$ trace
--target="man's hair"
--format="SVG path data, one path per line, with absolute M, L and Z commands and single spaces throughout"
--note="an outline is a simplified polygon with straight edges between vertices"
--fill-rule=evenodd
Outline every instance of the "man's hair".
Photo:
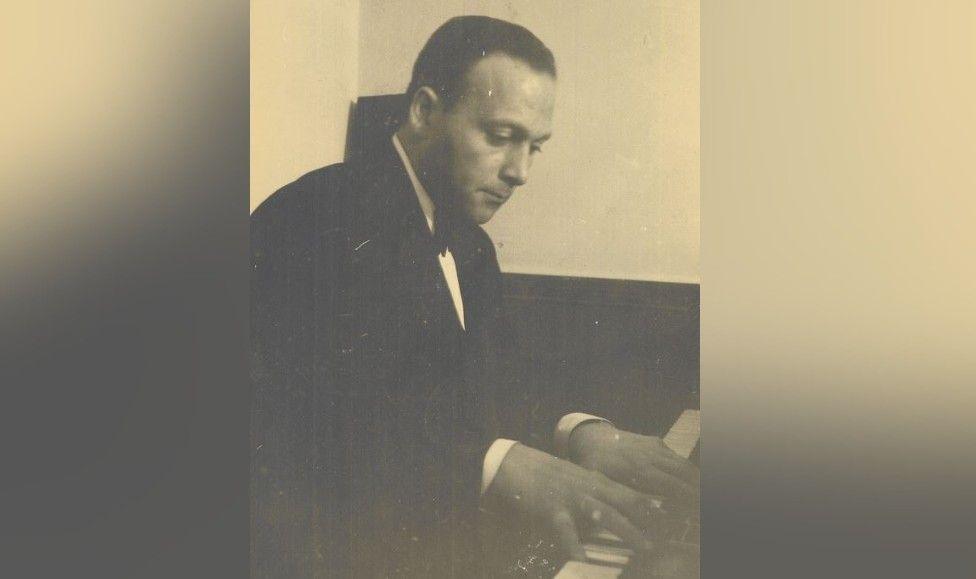
M 412 78 L 407 91 L 407 107 L 418 89 L 424 86 L 433 88 L 449 109 L 455 104 L 463 91 L 466 74 L 480 59 L 495 54 L 501 53 L 524 62 L 537 71 L 557 76 L 554 55 L 532 32 L 522 26 L 501 20 L 484 16 L 461 16 L 450 19 L 432 34 L 419 54 L 413 68 Z

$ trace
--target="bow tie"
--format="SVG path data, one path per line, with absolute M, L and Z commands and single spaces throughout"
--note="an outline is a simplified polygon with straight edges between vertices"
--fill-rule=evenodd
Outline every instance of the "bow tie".
M 433 249 L 442 256 L 445 256 L 453 239 L 453 232 L 451 220 L 447 215 L 441 212 L 435 211 L 434 216 L 434 230 L 431 237 Z
M 432 235 L 431 239 L 434 251 L 444 257 L 449 248 L 448 236 L 445 231 L 446 228 L 439 224 Z

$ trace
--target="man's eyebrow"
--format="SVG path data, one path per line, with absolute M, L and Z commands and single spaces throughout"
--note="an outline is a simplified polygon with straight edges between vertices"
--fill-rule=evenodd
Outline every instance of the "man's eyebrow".
M 524 126 L 516 122 L 504 120 L 489 120 L 484 122 L 488 129 L 497 129 L 502 128 L 509 129 L 514 133 L 522 135 L 528 134 Z
M 515 122 L 503 120 L 495 120 L 493 121 L 487 121 L 486 125 L 489 129 L 506 128 L 511 130 L 518 138 L 529 138 L 529 131 L 522 125 Z M 533 140 L 536 143 L 543 143 L 550 139 L 552 133 L 547 133 Z

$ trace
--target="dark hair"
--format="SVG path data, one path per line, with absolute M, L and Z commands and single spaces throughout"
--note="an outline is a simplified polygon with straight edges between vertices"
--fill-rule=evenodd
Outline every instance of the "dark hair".
M 406 94 L 407 108 L 413 96 L 420 87 L 427 86 L 436 91 L 448 108 L 456 103 L 464 87 L 465 74 L 481 59 L 492 54 L 502 53 L 523 61 L 535 70 L 557 76 L 554 55 L 532 32 L 522 26 L 501 20 L 484 16 L 461 16 L 450 19 L 432 34 L 419 54 L 413 68 L 412 78 Z

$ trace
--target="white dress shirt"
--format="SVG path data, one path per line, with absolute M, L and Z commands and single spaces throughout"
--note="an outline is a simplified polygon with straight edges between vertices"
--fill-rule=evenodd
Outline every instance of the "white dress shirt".
M 395 133 L 391 140 L 406 170 L 412 184 L 430 231 L 434 233 L 434 202 L 418 178 L 407 155 Z M 464 309 L 457 272 L 456 263 L 449 247 L 444 254 L 438 254 L 438 258 L 461 328 L 465 329 Z M 500 438 L 494 441 L 487 451 L 483 463 L 483 471 L 481 489 L 482 496 L 492 482 L 508 452 L 518 441 Z M 557 453 L 564 458 L 567 454 L 569 438 L 574 428 L 586 422 L 598 421 L 609 422 L 602 418 L 582 413 L 572 413 L 566 415 L 557 423 L 554 442 Z

